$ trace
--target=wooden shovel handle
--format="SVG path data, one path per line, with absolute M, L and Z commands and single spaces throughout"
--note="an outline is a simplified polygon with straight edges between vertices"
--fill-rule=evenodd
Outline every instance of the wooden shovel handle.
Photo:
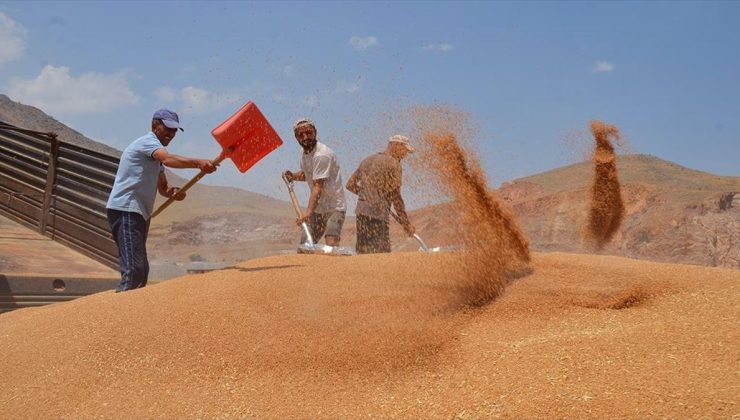
M 302 215 L 301 207 L 294 190 L 294 185 L 293 181 L 289 181 L 284 173 L 282 177 L 288 189 L 289 194 L 295 211 L 298 218 L 300 219 Z M 306 243 L 311 247 L 315 245 L 311 232 L 306 223 L 302 221 L 301 226 L 306 236 Z
M 179 189 L 178 194 L 184 192 L 185 192 L 206 175 L 206 171 L 205 173 L 202 169 L 198 174 L 189 181 Z M 156 211 L 152 214 L 151 219 L 159 214 L 171 204 L 176 201 L 174 197 L 170 197 L 169 199 L 158 208 L 157 207 Z M 225 154 L 221 153 L 216 159 L 212 161 L 213 165 L 216 166 L 222 162 L 226 158 Z
M 301 207 L 296 195 L 294 191 L 293 181 L 289 181 L 283 173 L 282 177 L 287 187 L 291 201 L 295 211 L 298 218 L 301 218 L 302 214 Z
M 295 193 L 293 189 L 289 189 L 290 198 L 296 213 L 296 215 L 299 219 L 302 215 L 300 205 L 298 201 Z

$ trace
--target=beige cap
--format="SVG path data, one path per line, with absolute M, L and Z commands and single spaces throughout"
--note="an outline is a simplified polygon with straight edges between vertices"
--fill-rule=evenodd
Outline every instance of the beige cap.
M 409 138 L 405 136 L 398 134 L 394 135 L 389 138 L 389 143 L 399 143 L 403 144 L 410 153 L 414 153 L 415 149 L 410 145 Z

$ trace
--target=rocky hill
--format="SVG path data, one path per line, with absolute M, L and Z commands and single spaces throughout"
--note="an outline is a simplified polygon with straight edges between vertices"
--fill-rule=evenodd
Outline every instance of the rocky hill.
M 626 207 L 626 216 L 619 232 L 602 253 L 659 261 L 740 268 L 740 177 L 719 176 L 690 169 L 649 155 L 625 155 L 619 157 L 617 162 L 623 197 Z M 589 191 L 594 168 L 590 162 L 583 162 L 502 184 L 496 192 L 500 198 L 513 208 L 528 236 L 533 249 L 543 251 L 596 252 L 583 242 L 583 230 L 586 225 L 589 206 Z M 434 245 L 455 243 L 455 225 L 446 220 L 446 205 L 422 209 L 414 214 L 415 223 Z M 409 243 L 399 238 L 399 243 Z
M 14 101 L 4 94 L 0 94 L 0 121 L 26 129 L 44 132 L 52 132 L 57 134 L 59 139 L 64 142 L 86 148 L 97 152 L 116 157 L 120 156 L 121 152 L 114 148 L 91 139 L 51 117 L 38 108 L 20 103 Z

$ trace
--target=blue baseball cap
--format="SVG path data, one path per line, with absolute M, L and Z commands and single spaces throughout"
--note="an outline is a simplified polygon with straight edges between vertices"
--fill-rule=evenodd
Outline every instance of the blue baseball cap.
M 179 124 L 179 119 L 178 114 L 170 110 L 162 108 L 156 111 L 153 116 L 153 119 L 157 119 L 162 121 L 165 126 L 171 129 L 179 129 L 184 132 L 184 130 Z

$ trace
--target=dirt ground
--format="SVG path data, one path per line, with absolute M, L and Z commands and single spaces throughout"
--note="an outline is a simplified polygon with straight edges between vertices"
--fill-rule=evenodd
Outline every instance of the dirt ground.
M 119 273 L 57 242 L 5 217 L 0 216 L 0 273 L 9 276 L 22 276 L 39 277 L 71 275 L 77 278 L 121 278 Z M 64 268 L 63 273 L 60 273 L 60 267 Z
M 292 255 L 254 260 L 231 269 L 185 277 L 123 294 L 107 292 L 45 307 L 18 310 L 0 316 L 0 417 L 58 418 L 229 417 L 296 418 L 361 417 L 451 418 L 508 417 L 729 417 L 740 415 L 740 328 L 740 271 L 655 263 L 613 257 L 563 254 L 533 254 L 533 272 L 510 282 L 502 295 L 481 309 L 464 306 L 458 286 L 460 254 L 402 253 L 351 257 Z

